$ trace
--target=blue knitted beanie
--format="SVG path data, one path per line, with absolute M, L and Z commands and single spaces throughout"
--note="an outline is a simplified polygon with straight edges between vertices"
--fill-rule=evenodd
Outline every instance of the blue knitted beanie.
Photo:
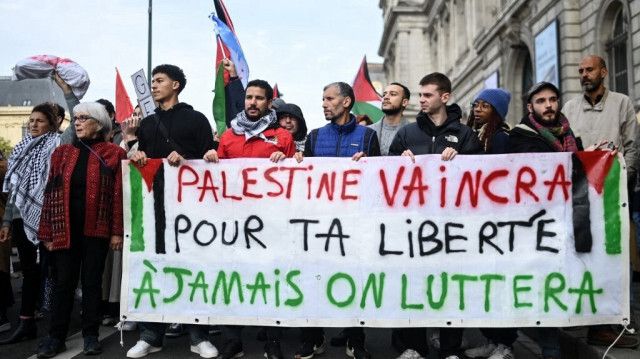
M 498 88 L 492 88 L 490 89 L 485 89 L 480 92 L 475 99 L 474 102 L 478 100 L 482 100 L 491 104 L 498 113 L 501 119 L 504 121 L 508 111 L 508 108 L 511 96 L 509 92 L 505 90 Z

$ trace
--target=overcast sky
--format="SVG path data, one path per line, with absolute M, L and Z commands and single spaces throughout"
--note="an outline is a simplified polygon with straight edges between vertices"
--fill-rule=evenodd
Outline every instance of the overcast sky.
M 333 81 L 352 83 L 364 55 L 372 62 L 383 62 L 377 54 L 382 32 L 382 13 L 377 0 L 327 0 L 317 1 L 283 0 L 262 1 L 250 0 L 225 0 L 250 69 L 250 79 L 262 78 L 272 84 L 277 83 L 285 101 L 299 104 L 311 129 L 325 124 L 321 104 L 323 86 Z M 57 0 L 0 0 L 0 30 L 3 40 L 0 62 L 0 75 L 11 75 L 13 66 L 20 60 L 33 55 L 48 54 L 72 59 L 86 69 L 91 79 L 91 84 L 83 102 L 104 98 L 115 101 L 115 67 L 118 67 L 130 97 L 135 102 L 130 75 L 143 67 L 147 72 L 147 56 L 148 0 Z M 214 11 L 213 1 L 197 0 L 155 0 L 153 4 L 153 46 L 152 65 L 170 63 L 182 67 L 187 77 L 187 86 L 180 96 L 181 101 L 189 103 L 212 120 L 211 106 L 215 73 L 215 36 L 208 15 Z

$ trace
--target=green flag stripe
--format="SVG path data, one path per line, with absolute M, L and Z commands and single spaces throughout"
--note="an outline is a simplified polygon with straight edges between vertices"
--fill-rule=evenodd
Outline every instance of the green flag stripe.
M 142 195 L 143 177 L 133 164 L 129 164 L 131 199 L 130 197 L 131 207 L 131 240 L 130 251 L 135 252 L 144 251 L 145 247 L 144 240 L 143 215 L 143 197 Z
M 620 162 L 616 157 L 605 180 L 603 197 L 605 224 L 605 249 L 607 254 L 619 254 L 622 252 L 621 243 L 621 235 L 620 198 Z
M 379 121 L 385 114 L 377 107 L 366 102 L 360 102 L 356 101 L 353 108 L 352 108 L 351 112 L 357 115 L 361 115 L 366 114 L 371 118 L 373 122 Z
M 214 118 L 216 125 L 218 136 L 221 136 L 226 130 L 226 106 L 225 83 L 224 70 L 223 66 L 223 62 L 220 62 L 216 74 L 214 96 L 212 107 Z

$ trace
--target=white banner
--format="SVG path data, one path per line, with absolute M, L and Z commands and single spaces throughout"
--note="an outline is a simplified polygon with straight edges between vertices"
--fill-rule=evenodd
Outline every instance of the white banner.
M 603 153 L 555 154 L 460 156 L 446 163 L 437 156 L 417 156 L 415 165 L 408 157 L 364 158 L 358 162 L 339 158 L 307 158 L 300 164 L 291 159 L 275 164 L 265 159 L 224 160 L 217 164 L 186 160 L 179 168 L 154 159 L 140 170 L 130 164 L 123 167 L 125 202 L 125 252 L 121 311 L 128 320 L 198 323 L 296 326 L 383 327 L 432 326 L 484 327 L 491 326 L 563 326 L 621 322 L 629 316 L 628 207 L 626 201 L 626 177 L 621 160 Z

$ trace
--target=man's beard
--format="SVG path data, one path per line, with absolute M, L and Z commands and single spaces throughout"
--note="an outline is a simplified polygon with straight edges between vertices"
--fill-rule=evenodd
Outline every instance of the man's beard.
M 256 116 L 250 116 L 247 111 L 245 111 L 247 119 L 253 122 L 260 120 L 263 117 L 267 115 L 268 111 L 267 109 L 267 112 L 263 113 L 260 113 Z
M 540 114 L 535 111 L 534 110 L 533 115 L 535 120 L 539 123 L 549 125 L 557 123 L 559 116 L 559 112 L 555 110 L 555 115 L 552 120 L 547 120 L 543 118 L 543 116 L 546 112 L 542 114 Z
M 590 84 L 581 84 L 582 87 L 585 92 L 593 92 L 599 89 L 602 83 L 603 79 L 601 78 L 598 80 L 592 80 Z
M 381 109 L 384 114 L 387 115 L 395 115 L 401 112 L 403 110 L 399 107 L 393 107 L 391 108 L 386 108 L 388 109 L 383 108 Z

